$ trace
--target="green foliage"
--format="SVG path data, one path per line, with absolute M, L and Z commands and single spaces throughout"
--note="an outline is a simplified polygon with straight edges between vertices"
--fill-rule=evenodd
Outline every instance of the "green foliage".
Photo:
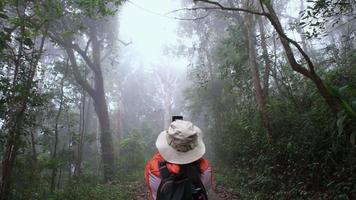
M 342 136 L 334 135 L 330 135 L 332 119 L 328 119 L 328 115 L 322 114 L 320 110 L 312 110 L 301 115 L 296 114 L 297 110 L 290 105 L 286 105 L 281 109 L 283 102 L 279 102 L 279 104 L 270 106 L 270 113 L 274 120 L 271 125 L 273 132 L 273 140 L 268 140 L 262 133 L 250 129 L 244 130 L 238 120 L 230 122 L 230 128 L 225 132 L 219 132 L 215 139 L 221 138 L 217 143 L 217 158 L 216 162 L 218 176 L 217 181 L 232 187 L 247 199 L 307 199 L 315 197 L 326 199 L 334 199 L 341 195 L 349 197 L 351 199 L 355 197 L 356 188 L 351 184 L 356 180 L 355 167 L 355 162 L 351 159 L 355 154 L 354 150 L 349 152 L 346 141 Z M 323 192 L 324 188 L 328 188 L 328 192 Z M 347 175 L 347 179 L 343 178 Z
M 339 136 L 344 135 L 348 138 L 352 146 L 355 146 L 356 142 L 355 138 L 356 132 L 355 133 L 356 121 L 356 82 L 354 78 L 356 71 L 356 66 L 355 62 L 356 57 L 355 50 L 351 50 L 351 56 L 342 60 L 337 63 L 339 68 L 333 70 L 329 72 L 330 82 L 328 85 L 328 89 L 332 95 L 333 95 L 341 102 L 342 110 L 338 114 L 336 123 L 337 129 L 337 133 Z
M 234 26 L 230 26 L 228 30 L 228 36 L 222 40 L 218 46 L 215 51 L 216 59 L 219 60 L 220 67 L 219 68 L 221 71 L 221 76 L 225 77 L 230 75 L 234 81 L 239 82 L 246 80 L 247 76 L 243 76 L 249 71 L 247 66 L 248 62 L 248 51 L 246 51 L 247 41 L 246 35 L 243 34 L 242 27 L 236 25 Z
M 99 16 L 100 18 L 100 15 L 104 16 L 108 15 L 112 15 L 118 10 L 114 8 L 116 8 L 124 1 L 122 0 L 89 0 L 91 1 L 85 0 L 75 0 L 74 3 L 80 8 L 84 10 L 84 14 L 89 17 L 94 18 Z
M 53 195 L 49 195 L 51 196 L 45 199 L 50 200 L 89 200 L 87 199 L 96 200 L 122 200 L 133 199 L 134 195 L 134 190 L 126 185 L 127 186 L 112 184 L 114 185 L 87 184 L 89 183 L 79 183 L 71 186 L 65 189 L 56 191 Z
M 329 23 L 333 27 L 343 21 L 343 17 L 347 16 L 354 19 L 355 17 L 355 3 L 350 0 L 308 0 L 308 2 L 312 3 L 310 7 L 309 5 L 306 10 L 302 12 L 302 20 L 300 23 L 301 26 L 309 26 L 311 29 L 311 31 L 307 31 L 306 34 L 308 38 L 318 37 L 325 32 L 327 26 Z
M 135 129 L 132 134 L 127 138 L 120 142 L 119 147 L 119 152 L 116 172 L 118 180 L 128 180 L 132 181 L 135 180 L 142 179 L 142 171 L 144 167 L 145 158 L 144 155 L 144 143 L 142 138 Z
M 354 111 L 355 97 L 354 93 L 356 72 L 353 46 L 347 47 L 351 56 L 346 58 L 342 53 L 336 51 L 337 56 L 326 53 L 317 58 L 321 60 L 340 56 L 335 65 L 327 70 L 321 67 L 317 71 L 334 87 L 330 87 L 331 93 L 339 99 L 343 108 L 337 118 L 331 113 L 313 85 L 291 70 L 281 54 L 276 54 L 270 82 L 270 91 L 266 105 L 270 130 L 268 138 L 258 122 L 259 118 L 253 93 L 249 71 L 244 67 L 247 63 L 246 40 L 238 26 L 231 26 L 225 38 L 221 40 L 215 48 L 214 62 L 218 64 L 218 68 L 214 68 L 214 74 L 222 79 L 209 80 L 204 88 L 199 85 L 195 85 L 186 92 L 187 106 L 196 120 L 199 115 L 203 116 L 202 122 L 207 140 L 208 154 L 212 159 L 216 174 L 217 183 L 230 187 L 241 195 L 243 199 L 356 199 L 356 175 L 355 146 L 356 140 Z

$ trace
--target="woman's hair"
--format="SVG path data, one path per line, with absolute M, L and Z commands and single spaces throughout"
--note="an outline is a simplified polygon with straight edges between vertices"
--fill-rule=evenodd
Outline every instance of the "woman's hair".
M 177 175 L 177 178 L 180 179 L 185 178 L 189 178 L 192 183 L 194 184 L 198 184 L 200 180 L 201 176 L 200 165 L 200 160 L 198 160 L 196 161 L 191 163 L 180 165 L 180 171 Z

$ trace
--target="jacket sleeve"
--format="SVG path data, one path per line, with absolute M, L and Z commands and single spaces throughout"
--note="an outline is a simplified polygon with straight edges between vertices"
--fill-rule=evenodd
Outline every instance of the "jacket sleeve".
M 154 163 L 158 164 L 157 163 L 155 160 L 150 160 L 146 165 L 144 175 L 145 183 L 149 194 L 150 200 L 155 200 L 158 188 L 161 181 L 162 180 L 153 173 L 154 169 Z
M 213 179 L 212 176 L 212 170 L 210 164 L 207 160 L 203 159 L 201 162 L 201 172 L 202 172 L 201 176 L 201 180 L 207 192 L 208 191 L 209 191 L 212 186 Z

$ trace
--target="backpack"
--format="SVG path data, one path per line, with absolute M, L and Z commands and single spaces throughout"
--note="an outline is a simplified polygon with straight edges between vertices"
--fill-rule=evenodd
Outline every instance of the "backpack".
M 194 183 L 186 176 L 182 176 L 178 178 L 176 174 L 170 173 L 166 165 L 166 162 L 159 162 L 159 167 L 161 178 L 161 182 L 158 188 L 157 193 L 157 200 L 207 200 L 207 194 L 203 184 L 199 178 L 198 183 Z

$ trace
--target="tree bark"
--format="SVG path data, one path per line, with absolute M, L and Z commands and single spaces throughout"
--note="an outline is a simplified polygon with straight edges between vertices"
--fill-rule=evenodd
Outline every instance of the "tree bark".
M 77 159 L 76 161 L 74 175 L 77 177 L 79 177 L 81 173 L 82 154 L 84 141 L 84 137 L 85 131 L 87 114 L 86 113 L 86 96 L 84 90 L 82 93 L 80 108 L 80 119 L 79 134 L 80 132 L 79 142 L 77 148 Z
M 253 86 L 255 90 L 256 100 L 259 107 L 260 109 L 263 103 L 263 96 L 262 89 L 260 83 L 260 78 L 258 68 L 257 58 L 256 49 L 256 42 L 255 38 L 256 38 L 254 27 L 255 27 L 255 23 L 253 17 L 254 16 L 247 15 L 245 20 L 247 23 L 246 22 L 247 28 L 248 45 L 249 59 L 249 66 L 251 74 Z
M 58 127 L 59 123 L 59 119 L 62 111 L 64 100 L 64 81 L 66 77 L 67 73 L 67 69 L 69 64 L 67 60 L 65 74 L 64 73 L 60 83 L 60 102 L 58 111 L 56 116 L 55 123 L 55 128 L 54 132 L 55 136 L 54 147 L 52 156 L 52 160 L 56 163 L 57 155 L 58 137 L 59 131 Z M 55 188 L 56 184 L 55 180 L 57 175 L 57 166 L 54 166 L 53 170 L 52 168 L 51 180 L 50 191 L 53 192 Z
M 89 27 L 90 31 L 89 35 L 92 41 L 92 52 L 93 62 L 97 69 L 94 72 L 95 89 L 95 93 L 93 97 L 95 110 L 98 116 L 100 125 L 101 135 L 100 139 L 101 143 L 102 157 L 103 163 L 104 177 L 106 182 L 110 182 L 113 178 L 114 168 L 114 157 L 113 140 L 111 132 L 109 114 L 106 101 L 105 94 L 103 75 L 101 69 L 101 53 L 100 44 L 97 37 L 97 28 L 93 25 Z
M 264 61 L 265 67 L 264 66 L 263 84 L 263 95 L 266 99 L 267 98 L 269 90 L 269 79 L 271 68 L 271 63 L 272 63 L 269 56 L 267 48 L 266 38 L 262 17 L 258 17 L 258 21 L 261 38 L 262 56 Z
M 263 101 L 261 113 L 262 117 L 262 122 L 267 132 L 267 136 L 270 137 L 270 131 L 269 112 L 268 114 L 266 103 L 267 105 L 267 100 L 269 92 L 269 80 L 271 68 L 271 63 L 272 63 L 269 56 L 267 48 L 266 38 L 262 17 L 258 16 L 258 21 L 260 32 L 261 38 L 262 56 L 265 64 L 263 78 L 263 90 L 262 88 L 263 96 Z
M 249 62 L 249 66 L 251 74 L 252 81 L 255 92 L 256 101 L 257 101 L 258 108 L 261 126 L 266 130 L 267 137 L 269 138 L 269 124 L 267 116 L 265 96 L 261 86 L 260 74 L 259 73 L 257 60 L 256 45 L 255 25 L 255 20 L 253 16 L 249 14 L 245 16 L 247 34 L 248 42 Z M 266 86 L 266 90 L 268 86 L 269 85 Z M 270 72 L 267 69 L 268 73 Z
M 68 37 L 62 40 L 57 36 L 53 37 L 63 44 L 66 51 L 69 57 L 71 64 L 74 76 L 78 84 L 91 96 L 94 101 L 94 107 L 99 120 L 100 127 L 100 131 L 101 155 L 103 163 L 104 175 L 105 182 L 109 182 L 113 179 L 114 161 L 114 153 L 113 144 L 110 125 L 109 115 L 106 101 L 105 96 L 104 81 L 101 66 L 101 46 L 98 40 L 97 29 L 94 25 L 89 25 L 89 35 L 91 43 L 92 51 L 92 58 L 89 57 L 86 52 L 80 49 L 79 46 L 73 45 L 73 39 Z M 94 78 L 94 88 L 88 83 L 86 79 L 82 77 L 80 73 L 76 58 L 74 52 L 74 50 L 79 53 L 87 65 L 92 70 Z

